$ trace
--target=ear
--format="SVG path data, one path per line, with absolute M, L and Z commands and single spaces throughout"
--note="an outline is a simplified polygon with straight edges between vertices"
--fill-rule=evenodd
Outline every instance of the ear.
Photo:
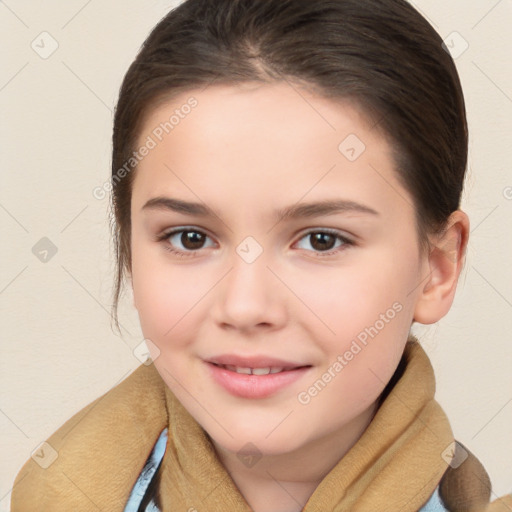
M 424 269 L 425 280 L 421 283 L 420 292 L 415 307 L 413 320 L 423 324 L 431 324 L 436 322 L 448 313 L 453 301 L 459 276 L 464 262 L 469 235 L 469 218 L 464 212 L 457 210 L 450 215 L 445 229 L 441 234 L 430 237 L 431 246 L 429 254 L 425 256 Z

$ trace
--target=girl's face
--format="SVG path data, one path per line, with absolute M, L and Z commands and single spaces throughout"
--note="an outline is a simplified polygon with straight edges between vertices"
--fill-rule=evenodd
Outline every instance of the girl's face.
M 388 144 L 351 104 L 325 99 L 284 83 L 272 85 L 213 86 L 183 95 L 155 109 L 146 120 L 136 147 L 144 147 L 134 181 L 131 208 L 132 230 L 132 282 L 135 304 L 155 365 L 164 381 L 220 448 L 234 453 L 249 445 L 265 455 L 287 453 L 350 432 L 362 432 L 370 420 L 378 398 L 400 360 L 418 304 L 422 281 L 428 274 L 428 261 L 420 255 L 412 199 L 397 179 Z

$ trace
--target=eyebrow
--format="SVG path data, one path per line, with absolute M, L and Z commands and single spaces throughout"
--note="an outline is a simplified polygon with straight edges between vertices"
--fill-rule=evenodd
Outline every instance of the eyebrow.
M 280 209 L 275 210 L 274 215 L 278 221 L 301 218 L 308 218 L 348 212 L 354 212 L 379 216 L 377 211 L 365 205 L 353 201 L 340 199 L 326 200 L 318 202 L 300 203 Z M 151 199 L 146 202 L 141 210 L 168 210 L 187 215 L 205 217 L 219 217 L 213 210 L 204 204 L 195 202 L 190 202 L 168 197 L 159 196 Z

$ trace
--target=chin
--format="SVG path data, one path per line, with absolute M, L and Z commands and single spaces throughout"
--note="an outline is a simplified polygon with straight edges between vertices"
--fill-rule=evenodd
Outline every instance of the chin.
M 229 434 L 216 428 L 208 432 L 209 437 L 224 450 L 228 452 L 240 454 L 244 452 L 255 452 L 260 455 L 271 456 L 276 456 L 289 453 L 300 448 L 308 441 L 307 437 L 302 435 L 298 436 L 296 432 L 292 432 L 283 429 L 281 433 L 276 432 L 272 432 L 276 424 L 271 427 L 266 426 L 259 429 L 254 426 L 250 429 L 244 428 L 229 428 Z

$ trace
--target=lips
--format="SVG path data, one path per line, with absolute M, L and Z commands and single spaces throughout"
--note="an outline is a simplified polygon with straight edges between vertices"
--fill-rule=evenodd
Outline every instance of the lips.
M 232 355 L 222 355 L 206 361 L 212 379 L 224 389 L 233 395 L 244 398 L 260 399 L 268 397 L 289 386 L 307 373 L 311 365 L 264 356 L 243 357 Z

